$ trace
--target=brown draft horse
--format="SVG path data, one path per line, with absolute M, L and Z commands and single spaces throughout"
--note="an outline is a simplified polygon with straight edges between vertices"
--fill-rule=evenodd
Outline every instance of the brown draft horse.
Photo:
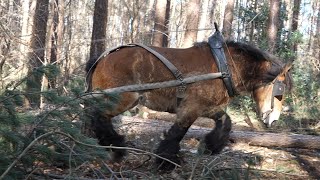
M 231 98 L 229 97 L 222 79 L 214 79 L 202 81 L 187 85 L 185 95 L 181 102 L 177 107 L 176 87 L 156 89 L 148 91 L 134 92 L 125 92 L 120 94 L 119 103 L 111 110 L 107 110 L 103 113 L 94 111 L 93 128 L 101 145 L 125 146 L 124 137 L 118 134 L 114 129 L 111 120 L 111 118 L 139 104 L 143 105 L 151 109 L 158 111 L 164 111 L 178 114 L 174 124 L 165 134 L 165 139 L 160 142 L 159 146 L 155 152 L 159 155 L 175 162 L 180 162 L 177 155 L 180 149 L 179 143 L 186 133 L 188 129 L 198 117 L 207 117 L 216 120 L 216 127 L 205 138 L 206 148 L 212 153 L 219 153 L 227 143 L 231 126 L 230 117 L 222 111 L 222 107 L 228 103 Z M 240 93 L 251 93 L 257 105 L 257 109 L 265 122 L 278 120 L 282 107 L 283 95 L 272 96 L 272 92 L 275 80 L 282 82 L 288 87 L 291 83 L 290 75 L 288 71 L 291 66 L 282 63 L 274 57 L 250 45 L 230 41 L 225 44 L 224 49 L 236 91 Z M 95 59 L 89 60 L 86 68 L 87 72 L 91 73 L 87 83 L 91 86 L 90 90 L 102 89 L 106 89 L 128 85 L 167 81 L 175 79 L 169 70 L 151 53 L 140 47 L 124 47 L 103 57 L 96 63 Z M 207 42 L 195 44 L 192 48 L 182 49 L 151 47 L 154 50 L 161 54 L 169 60 L 182 72 L 184 77 L 189 77 L 195 75 L 218 72 L 217 66 Z M 162 169 L 173 169 L 175 166 L 160 159 L 156 159 Z M 125 150 L 114 150 L 114 158 L 120 158 L 125 154 Z

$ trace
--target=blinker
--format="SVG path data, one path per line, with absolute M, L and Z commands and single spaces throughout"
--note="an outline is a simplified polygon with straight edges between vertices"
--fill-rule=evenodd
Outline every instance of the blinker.
M 285 90 L 285 84 L 283 83 L 284 82 L 277 79 L 275 79 L 272 92 L 271 108 L 272 110 L 274 107 L 274 98 L 278 96 L 282 96 L 284 94 Z
M 273 97 L 278 96 L 282 96 L 284 93 L 285 89 L 285 85 L 281 80 L 280 82 L 277 78 L 274 83 L 272 94 Z

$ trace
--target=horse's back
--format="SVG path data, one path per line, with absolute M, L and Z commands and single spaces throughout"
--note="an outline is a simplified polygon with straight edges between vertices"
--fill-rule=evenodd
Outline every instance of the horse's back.
M 106 89 L 128 85 L 161 82 L 175 79 L 172 73 L 160 60 L 151 53 L 140 47 L 126 47 L 111 53 L 100 60 L 97 64 L 92 77 L 92 89 Z M 150 47 L 159 53 L 170 61 L 181 72 L 184 77 L 189 77 L 195 75 L 217 72 L 217 68 L 208 47 L 205 46 L 201 47 L 193 47 L 185 49 Z M 176 94 L 177 87 L 173 87 L 171 88 L 164 88 L 152 90 L 147 92 L 129 93 L 125 93 L 131 104 L 136 104 L 130 101 L 137 101 L 151 109 L 159 111 L 168 111 L 173 112 L 177 105 Z M 188 86 L 186 93 L 189 99 L 193 99 L 191 103 L 196 106 L 201 103 L 210 106 L 214 106 L 217 104 L 211 100 L 216 98 L 218 103 L 220 98 L 224 98 L 224 96 L 216 95 L 220 93 L 219 87 L 223 87 L 222 81 L 211 80 L 207 81 L 202 81 Z M 140 99 L 136 100 L 138 96 Z
M 114 52 L 113 52 L 99 60 L 93 73 L 92 83 L 94 89 L 98 88 L 103 89 L 116 87 L 131 84 L 135 84 L 157 82 L 171 80 L 175 79 L 169 69 L 156 57 L 151 53 L 140 47 L 126 47 Z M 204 54 L 205 50 L 200 51 L 196 48 L 181 49 L 150 47 L 165 57 L 173 64 L 186 76 L 190 74 L 207 73 L 211 72 L 210 66 L 212 66 L 212 62 L 210 62 L 210 57 Z

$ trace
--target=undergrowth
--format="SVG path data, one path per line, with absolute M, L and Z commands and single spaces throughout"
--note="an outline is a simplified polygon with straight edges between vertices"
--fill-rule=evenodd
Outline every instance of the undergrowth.
M 44 173 L 45 170 L 50 167 L 56 167 L 68 169 L 68 174 L 71 176 L 76 168 L 81 168 L 82 163 L 92 163 L 108 157 L 108 153 L 102 148 L 94 148 L 97 143 L 96 139 L 87 136 L 80 131 L 84 122 L 88 121 L 84 112 L 84 108 L 89 108 L 90 104 L 99 109 L 112 108 L 113 104 L 117 102 L 117 96 L 108 94 L 108 101 L 104 101 L 100 98 L 93 98 L 89 99 L 84 97 L 83 90 L 84 85 L 82 79 L 76 78 L 71 80 L 67 88 L 69 93 L 62 93 L 55 89 L 49 89 L 38 94 L 43 98 L 44 105 L 42 109 L 26 107 L 24 103 L 28 92 L 23 91 L 19 86 L 23 86 L 23 82 L 19 82 L 18 86 L 11 86 L 1 91 L 0 98 L 0 155 L 0 174 L 5 175 L 0 178 L 9 179 L 23 179 L 34 174 Z M 94 146 L 92 147 L 74 142 L 77 141 Z M 46 72 L 50 73 L 52 71 L 41 71 L 42 75 L 47 75 Z M 88 107 L 83 107 L 83 104 L 89 105 Z M 13 162 L 16 163 L 9 169 Z M 26 77 L 23 81 L 27 81 Z

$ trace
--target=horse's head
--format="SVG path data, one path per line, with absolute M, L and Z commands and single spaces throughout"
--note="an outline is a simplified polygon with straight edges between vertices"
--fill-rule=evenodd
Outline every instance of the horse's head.
M 286 64 L 282 70 L 276 77 L 273 81 L 265 85 L 255 88 L 253 92 L 253 97 L 257 105 L 258 111 L 259 114 L 264 123 L 269 127 L 270 127 L 275 123 L 272 123 L 276 121 L 279 119 L 284 99 L 284 94 L 287 82 L 290 77 L 286 77 L 288 74 L 289 69 L 291 68 L 292 64 Z

